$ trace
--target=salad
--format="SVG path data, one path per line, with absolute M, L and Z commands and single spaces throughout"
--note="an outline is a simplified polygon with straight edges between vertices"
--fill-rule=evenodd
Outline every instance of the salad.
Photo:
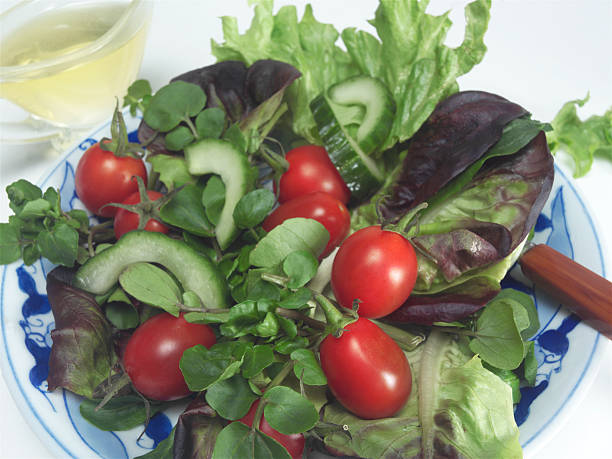
M 9 191 L 17 218 L 34 226 L 43 215 L 49 233 L 39 232 L 39 241 L 19 253 L 26 261 L 42 254 L 60 265 L 83 264 L 76 273 L 60 269 L 49 278 L 49 299 L 67 309 L 55 311 L 58 330 L 54 350 L 70 354 L 70 331 L 91 327 L 85 335 L 91 339 L 89 366 L 71 365 L 75 355 L 62 355 L 49 379 L 50 386 L 66 387 L 95 401 L 83 404 L 82 412 L 101 427 L 100 413 L 119 407 L 145 413 L 163 408 L 166 395 L 147 392 L 130 373 L 128 354 L 149 316 L 162 309 L 214 333 L 215 345 L 207 341 L 182 357 L 181 369 L 189 390 L 204 391 L 188 408 L 165 447 L 180 452 L 201 438 L 216 438 L 214 449 L 236 445 L 242 436 L 280 456 L 279 446 L 260 433 L 223 420 L 243 419 L 251 409 L 284 435 L 307 434 L 338 452 L 378 457 L 390 438 L 409 427 L 414 436 L 402 434 L 401 455 L 428 451 L 424 438 L 432 433 L 432 447 L 439 448 L 440 437 L 469 455 L 471 438 L 457 444 L 437 414 L 453 400 L 464 415 L 459 421 L 480 442 L 486 435 L 470 423 L 491 409 L 435 390 L 435 386 L 481 388 L 496 395 L 502 435 L 486 444 L 516 456 L 517 431 L 512 419 L 510 391 L 493 372 L 527 379 L 529 328 L 537 328 L 527 301 L 515 294 L 496 296 L 500 281 L 533 223 L 528 220 L 546 198 L 547 160 L 539 171 L 528 170 L 537 183 L 521 182 L 519 202 L 528 201 L 519 222 L 476 219 L 490 225 L 468 225 L 456 209 L 484 189 L 521 167 L 505 164 L 501 158 L 546 152 L 545 145 L 525 150 L 546 126 L 529 119 L 523 109 L 494 95 L 457 93 L 454 86 L 420 97 L 432 104 L 407 113 L 422 120 L 413 127 L 392 125 L 389 133 L 380 134 L 380 122 L 364 135 L 359 133 L 374 110 L 381 119 L 396 120 L 402 111 L 402 96 L 390 93 L 392 77 L 354 68 L 342 54 L 335 61 L 348 63 L 311 95 L 297 84 L 315 79 L 288 55 L 301 58 L 297 48 L 283 57 L 264 45 L 247 58 L 236 53 L 254 40 L 231 46 L 239 38 L 228 36 L 217 52 L 224 65 L 195 71 L 150 96 L 144 83 L 133 87 L 129 98 L 145 112 L 139 140 L 146 145 L 153 189 L 135 195 L 146 203 L 138 209 L 143 225 L 153 214 L 162 226 L 170 238 L 132 230 L 122 237 L 117 227 L 131 204 L 115 197 L 109 201 L 126 203 L 116 212 L 114 232 L 105 221 L 92 231 L 80 212 L 62 216 L 51 190 L 42 194 L 20 182 Z M 310 276 L 322 277 L 325 286 L 325 262 L 317 260 L 328 247 L 332 229 L 300 219 L 272 225 L 268 219 L 283 193 L 283 171 L 296 145 L 325 145 L 344 181 L 338 186 L 352 215 L 351 232 L 380 223 L 405 235 L 416 248 L 418 274 L 409 304 L 402 304 L 392 322 L 424 323 L 424 328 L 386 328 L 407 351 L 413 380 L 412 392 L 392 425 L 386 419 L 364 421 L 350 412 L 324 389 L 333 380 L 324 365 L 323 346 L 312 337 L 350 328 L 356 318 L 349 299 L 347 310 L 337 309 L 325 288 L 315 288 Z M 483 122 L 483 130 L 501 131 L 498 139 L 475 143 L 495 159 L 496 169 L 470 160 L 463 170 L 422 177 L 434 190 L 422 202 L 398 205 L 398 196 L 417 181 L 405 158 L 418 157 L 427 132 L 438 132 L 436 111 L 458 106 L 462 117 L 485 112 L 480 106 L 502 105 L 504 119 L 495 127 Z M 455 231 L 469 232 L 491 244 L 485 260 L 448 257 L 452 263 L 431 265 L 441 244 L 431 236 L 442 235 L 456 242 Z M 132 153 L 118 118 L 111 148 L 120 155 Z M 509 312 L 507 329 L 483 332 L 503 311 Z M 513 331 L 513 347 L 485 340 Z M 348 160 L 361 167 L 360 174 L 348 178 L 342 167 Z M 219 74 L 235 76 L 235 87 L 221 87 Z M 150 407 L 134 397 L 129 384 L 152 401 Z M 332 147 L 338 137 L 352 148 L 338 152 Z M 204 90 L 204 103 L 200 92 L 178 82 L 195 83 Z M 75 285 L 100 295 L 94 302 Z M 453 324 L 453 332 L 440 331 L 441 322 Z M 274 192 L 264 185 L 270 179 L 279 184 Z M 323 420 L 313 423 L 311 404 Z M 326 315 L 313 317 L 313 302 Z M 367 305 L 364 300 L 355 311 L 362 317 Z M 267 11 L 264 4 L 258 8 L 261 24 Z M 442 359 L 444 372 L 430 366 Z M 422 407 L 428 391 L 435 399 Z M 385 18 L 383 2 L 376 17 Z M 227 458 L 227 449 L 214 453 Z M 105 353 L 112 342 L 118 349 Z M 339 102 L 342 91 L 350 98 Z M 53 222 L 50 211 L 60 216 Z

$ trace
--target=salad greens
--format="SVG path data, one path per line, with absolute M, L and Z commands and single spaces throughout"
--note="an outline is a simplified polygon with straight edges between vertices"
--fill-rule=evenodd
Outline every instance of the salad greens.
M 459 92 L 456 80 L 483 59 L 490 0 L 477 0 L 467 5 L 465 39 L 457 49 L 443 44 L 451 24 L 448 15 L 432 16 L 426 13 L 427 0 L 381 0 L 371 22 L 378 36 L 352 28 L 341 31 L 317 21 L 309 5 L 300 21 L 293 6 L 283 7 L 274 15 L 272 0 L 259 0 L 251 27 L 241 35 L 235 18 L 223 17 L 224 43 L 211 43 L 218 63 L 179 75 L 155 93 L 145 80 L 134 82 L 123 105 L 144 118 L 137 132 L 152 169 L 148 187 L 167 193 L 158 217 L 171 228 L 168 235 L 135 230 L 115 241 L 105 222 L 91 228 L 85 211 L 62 211 L 59 194 L 20 180 L 7 189 L 14 216 L 0 227 L 0 262 L 9 263 L 21 257 L 29 265 L 42 255 L 60 266 L 48 274 L 47 291 L 56 322 L 48 381 L 50 391 L 61 387 L 83 396 L 82 416 L 103 430 L 124 430 L 141 424 L 170 404 L 146 400 L 132 387 L 120 357 L 133 330 L 161 311 L 213 327 L 218 342 L 209 348 L 198 344 L 184 351 L 179 366 L 188 388 L 195 393 L 169 437 L 145 457 L 289 457 L 288 451 L 272 437 L 238 422 L 258 400 L 257 413 L 281 434 L 305 434 L 315 449 L 327 446 L 342 454 L 369 457 L 521 457 L 512 405 L 520 398 L 519 385 L 535 385 L 536 363 L 532 338 L 540 327 L 532 298 L 512 289 L 500 290 L 500 282 L 518 258 L 553 183 L 553 164 L 544 133 L 551 126 L 532 119 L 527 110 L 499 96 L 478 91 Z M 412 368 L 413 392 L 405 406 L 390 419 L 362 420 L 347 411 L 327 393 L 327 378 L 319 363 L 318 346 L 330 333 L 337 337 L 358 318 L 358 299 L 353 310 L 337 309 L 327 290 L 330 260 L 318 260 L 331 235 L 320 222 L 305 218 L 290 218 L 266 233 L 261 224 L 278 202 L 268 182 L 279 177 L 287 166 L 283 151 L 298 143 L 326 143 L 329 117 L 319 116 L 317 101 L 324 101 L 341 127 L 333 132 L 361 155 L 357 160 L 375 165 L 374 189 L 352 194 L 352 230 L 377 224 L 406 235 L 417 251 L 418 277 L 414 291 L 404 305 L 379 324 L 403 348 Z M 573 101 L 552 122 L 551 146 L 571 150 L 576 142 L 589 142 L 589 157 L 575 159 L 583 173 L 593 155 L 609 155 L 610 114 L 580 122 Z M 338 169 L 353 157 L 329 154 Z M 374 95 L 382 95 L 377 113 L 368 112 Z M 383 120 L 387 130 L 370 129 L 374 116 Z M 366 168 L 353 174 L 355 182 L 365 181 Z M 360 99 L 360 88 L 373 89 Z
M 591 168 L 594 157 L 602 157 L 612 161 L 612 106 L 602 115 L 594 115 L 583 121 L 577 116 L 577 107 L 582 107 L 589 99 L 588 95 L 583 99 L 574 100 L 565 103 L 551 123 L 554 129 L 547 137 L 552 152 L 563 151 L 573 159 L 575 167 L 574 177 L 583 177 Z
M 308 4 L 299 22 L 295 6 L 284 6 L 274 15 L 272 0 L 255 1 L 255 16 L 249 29 L 241 36 L 235 17 L 222 17 L 224 43 L 211 42 L 212 53 L 220 61 L 238 60 L 250 64 L 259 59 L 274 59 L 293 64 L 303 75 L 288 89 L 287 94 L 293 132 L 312 143 L 320 143 L 316 124 L 309 107 L 311 101 L 330 86 L 358 74 L 379 78 L 391 90 L 397 109 L 392 129 L 381 149 L 386 150 L 398 142 L 410 138 L 430 114 L 438 102 L 459 89 L 455 79 L 467 72 L 483 59 L 486 48 L 483 39 L 489 20 L 490 0 L 476 0 L 465 7 L 466 27 L 464 42 L 455 49 L 443 45 L 451 23 L 448 15 L 434 16 L 425 13 L 428 1 L 408 1 L 382 0 L 371 23 L 377 29 L 378 37 L 350 27 L 340 33 L 331 25 L 318 22 L 314 17 L 312 9 Z M 345 46 L 346 52 L 336 44 L 340 35 Z

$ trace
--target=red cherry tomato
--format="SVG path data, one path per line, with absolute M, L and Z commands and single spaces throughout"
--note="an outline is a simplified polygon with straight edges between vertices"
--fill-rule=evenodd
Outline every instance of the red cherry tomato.
M 289 435 L 283 434 L 272 428 L 265 419 L 263 413 L 259 425 L 260 431 L 278 441 L 281 445 L 285 447 L 293 459 L 301 459 L 305 444 L 305 440 L 303 434 L 291 434 Z M 258 399 L 253 404 L 246 415 L 238 421 L 250 427 L 252 426 L 259 401 Z
M 355 322 L 347 326 L 339 339 L 329 334 L 320 345 L 320 359 L 322 368 L 328 380 L 328 385 L 338 400 L 347 410 L 364 419 L 377 419 L 391 416 L 403 407 L 411 393 L 412 381 L 410 366 L 401 348 L 375 324 L 366 318 L 360 318 Z
M 361 317 L 378 318 L 389 314 L 401 306 L 409 296 L 415 284 L 417 273 L 417 261 L 414 249 L 407 239 L 395 232 L 381 230 L 380 226 L 371 226 L 355 232 L 344 241 L 335 257 L 332 268 L 331 285 L 336 298 L 341 305 L 347 308 L 351 308 L 354 300 L 360 300 L 358 312 Z
M 114 219 L 113 225 L 115 236 L 118 239 L 124 234 L 130 231 L 137 229 L 139 224 L 140 218 L 138 214 L 127 210 L 119 208 L 119 209 Z M 162 223 L 152 218 L 146 223 L 144 229 L 148 231 L 154 232 L 169 233 L 169 227 Z M 126 198 L 121 204 L 136 204 L 140 203 L 140 193 L 137 191 Z M 148 190 L 147 194 L 150 199 L 154 201 L 162 197 L 162 193 L 156 191 Z
M 123 356 L 124 367 L 134 386 L 140 393 L 151 399 L 165 401 L 178 399 L 191 394 L 179 367 L 180 360 L 185 350 L 199 344 L 203 345 L 208 348 L 215 344 L 216 340 L 213 330 L 208 325 L 189 323 L 184 319 L 182 313 L 178 318 L 166 313 L 161 313 L 150 318 L 137 328 L 129 340 Z
M 299 217 L 314 219 L 323 225 L 330 234 L 330 238 L 321 256 L 323 258 L 333 251 L 344 239 L 348 233 L 350 228 L 350 215 L 344 204 L 332 196 L 322 192 L 316 192 L 310 194 L 298 197 L 279 206 L 265 219 L 262 225 L 263 229 L 269 232 L 275 227 L 279 225 L 287 219 Z
M 289 162 L 289 168 L 281 177 L 279 184 L 279 202 L 283 203 L 313 192 L 320 191 L 330 194 L 340 201 L 346 204 L 350 198 L 350 191 L 330 159 L 328 153 L 322 146 L 306 145 L 290 150 L 284 158 Z
M 147 179 L 147 173 L 144 163 L 141 159 L 130 157 L 117 157 L 113 153 L 102 150 L 97 142 L 87 150 L 79 161 L 75 174 L 75 180 L 76 194 L 90 212 L 103 217 L 113 217 L 116 213 L 118 208 L 110 206 L 101 209 L 104 205 L 114 202 L 121 202 L 139 189 L 135 177 L 140 176 L 145 183 Z

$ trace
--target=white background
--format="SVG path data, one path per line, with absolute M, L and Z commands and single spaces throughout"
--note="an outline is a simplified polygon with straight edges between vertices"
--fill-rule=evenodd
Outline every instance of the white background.
M 489 49 L 483 61 L 467 76 L 460 79 L 461 89 L 480 89 L 497 93 L 526 107 L 537 120 L 550 121 L 565 101 L 582 98 L 590 91 L 591 101 L 578 113 L 582 116 L 603 113 L 612 103 L 612 0 L 568 1 L 520 0 L 498 1 L 492 7 L 489 28 L 485 40 Z M 223 15 L 237 15 L 242 30 L 250 23 L 251 13 L 246 0 L 162 0 L 157 1 L 140 77 L 149 79 L 156 90 L 174 75 L 215 62 L 210 53 L 210 37 L 221 41 L 221 23 L 218 18 Z M 610 457 L 610 435 L 612 431 L 612 353 L 609 346 L 604 362 L 592 386 L 567 417 L 567 421 L 536 456 L 543 459 L 579 457 L 589 458 Z M 0 457 L 28 458 L 50 456 L 45 446 L 35 437 L 11 398 L 4 381 L 0 379 Z M 607 277 L 612 280 L 612 216 L 610 201 L 612 194 L 612 162 L 596 160 L 593 169 L 586 177 L 577 180 L 577 188 L 582 191 L 592 211 L 606 245 Z M 6 221 L 9 211 L 4 192 L 6 186 L 18 177 L 36 181 L 56 158 L 48 153 L 48 144 L 22 148 L 0 145 L 0 221 Z M 366 20 L 372 18 L 377 2 L 373 0 L 350 1 L 318 0 L 312 2 L 317 20 L 334 23 L 338 29 L 350 26 L 369 29 Z M 462 1 L 431 0 L 430 11 L 438 14 L 452 7 L 451 19 L 459 25 L 463 20 Z M 454 27 L 449 37 L 449 43 L 456 46 L 462 39 L 461 27 Z M 277 2 L 277 6 L 289 3 L 297 4 L 301 15 L 305 1 Z M 0 0 L 0 11 L 14 4 L 15 0 Z M 561 165 L 572 165 L 559 157 Z

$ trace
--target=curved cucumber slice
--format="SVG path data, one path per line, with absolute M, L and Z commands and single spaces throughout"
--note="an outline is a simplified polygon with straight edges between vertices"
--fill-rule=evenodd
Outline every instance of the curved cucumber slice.
M 178 280 L 186 291 L 193 291 L 198 295 L 207 308 L 223 308 L 228 306 L 228 293 L 225 279 L 211 260 L 195 251 L 182 241 L 171 238 L 161 233 L 139 230 L 127 233 L 115 244 L 87 261 L 77 272 L 74 279 L 74 286 L 94 294 L 103 294 L 115 285 L 121 272 L 131 264 L 141 262 L 157 263 L 168 269 Z
M 254 188 L 257 170 L 249 162 L 247 156 L 241 152 L 233 145 L 225 140 L 213 139 L 204 139 L 186 147 L 184 151 L 189 173 L 193 175 L 202 175 L 212 173 L 219 175 L 224 183 L 226 188 L 225 202 L 215 232 L 217 240 L 221 249 L 227 248 L 239 233 L 233 219 L 233 211 L 240 198 Z
M 343 126 L 352 120 L 344 120 L 342 116 L 342 107 L 335 108 L 334 105 L 347 106 L 361 106 L 365 110 L 355 135 L 355 139 L 365 154 L 371 154 L 384 142 L 389 134 L 395 114 L 395 103 L 389 89 L 379 80 L 369 76 L 360 75 L 348 79 L 330 87 L 327 94 L 337 118 Z
M 367 156 L 354 139 L 351 138 L 336 117 L 327 98 L 321 94 L 311 102 L 310 106 L 322 141 L 332 161 L 350 190 L 354 200 L 362 201 L 379 188 L 383 180 L 382 174 L 376 165 L 373 159 Z

